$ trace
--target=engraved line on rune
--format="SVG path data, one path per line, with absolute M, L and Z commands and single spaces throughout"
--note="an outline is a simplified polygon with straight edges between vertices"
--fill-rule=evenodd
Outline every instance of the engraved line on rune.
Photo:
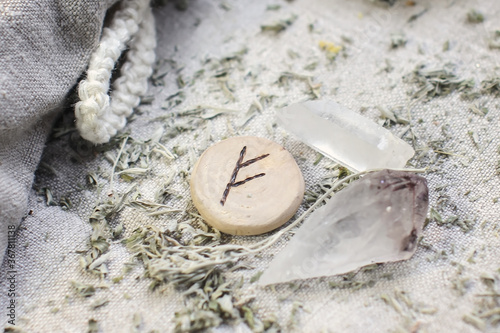
M 237 187 L 257 178 L 263 177 L 266 173 L 260 173 L 256 175 L 247 178 L 241 181 L 236 182 L 237 175 L 240 169 L 248 166 L 262 159 L 266 158 L 270 154 L 264 154 L 255 158 L 249 160 L 245 162 L 243 162 L 244 157 L 246 153 L 246 146 L 244 146 L 241 151 L 238 160 L 234 169 L 231 176 L 230 181 L 227 185 L 223 193 L 222 197 L 220 201 L 221 205 L 224 206 L 231 187 Z

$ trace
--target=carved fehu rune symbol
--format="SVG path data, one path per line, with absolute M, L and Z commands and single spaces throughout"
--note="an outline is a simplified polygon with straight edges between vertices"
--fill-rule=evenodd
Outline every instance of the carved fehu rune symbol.
M 250 177 L 236 183 L 236 178 L 238 173 L 240 169 L 250 165 L 262 159 L 266 158 L 270 154 L 264 154 L 260 156 L 250 160 L 243 162 L 244 157 L 246 152 L 246 145 L 242 149 L 238 160 L 231 176 L 230 182 L 227 185 L 223 193 L 222 198 L 220 202 L 223 207 L 225 203 L 230 190 L 232 187 L 236 187 L 244 184 L 247 182 L 265 175 L 265 173 L 260 173 Z

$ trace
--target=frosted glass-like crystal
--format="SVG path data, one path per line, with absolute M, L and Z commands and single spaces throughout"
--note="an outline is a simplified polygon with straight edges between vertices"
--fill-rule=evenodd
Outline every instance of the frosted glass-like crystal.
M 309 101 L 304 103 L 294 104 L 277 111 L 277 117 L 278 123 L 305 143 L 330 158 L 356 172 L 372 169 L 392 169 L 403 168 L 407 162 L 415 153 L 412 147 L 389 131 L 366 118 L 332 101 Z
M 407 172 L 386 170 L 369 174 L 358 180 L 336 194 L 323 206 L 315 210 L 303 224 L 288 244 L 274 259 L 258 282 L 263 285 L 279 283 L 300 279 L 335 275 L 349 272 L 369 264 L 404 260 L 409 259 L 415 252 L 428 210 L 428 190 L 425 178 Z

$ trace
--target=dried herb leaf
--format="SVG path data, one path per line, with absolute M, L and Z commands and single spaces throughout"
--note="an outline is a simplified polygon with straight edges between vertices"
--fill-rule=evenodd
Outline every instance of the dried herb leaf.
M 281 32 L 285 30 L 291 25 L 294 23 L 297 18 L 297 15 L 293 15 L 290 17 L 271 24 L 261 25 L 261 31 L 268 31 L 272 32 L 277 33 Z
M 424 65 L 418 65 L 413 72 L 407 75 L 402 79 L 407 83 L 412 83 L 417 86 L 418 90 L 412 93 L 412 97 L 427 100 L 439 96 L 444 96 L 456 91 L 470 92 L 475 84 L 473 79 L 463 79 L 458 77 L 454 72 L 454 65 L 449 63 L 440 68 L 429 68 Z
M 93 296 L 95 293 L 95 288 L 93 285 L 81 283 L 82 282 L 72 281 L 71 282 L 72 286 L 74 287 L 76 291 L 80 296 L 87 297 Z
M 467 20 L 470 24 L 471 23 L 475 24 L 484 22 L 485 19 L 483 14 L 480 12 L 474 9 L 471 9 L 467 14 Z
M 88 333 L 98 333 L 99 329 L 98 322 L 94 319 L 89 319 L 88 324 Z

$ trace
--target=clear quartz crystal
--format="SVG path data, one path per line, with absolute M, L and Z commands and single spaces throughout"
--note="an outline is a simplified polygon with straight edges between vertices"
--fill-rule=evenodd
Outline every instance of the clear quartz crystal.
M 408 172 L 385 170 L 369 174 L 351 184 L 336 194 L 323 206 L 315 210 L 303 224 L 288 244 L 274 259 L 258 282 L 263 285 L 279 283 L 295 280 L 346 273 L 369 264 L 405 260 L 410 258 L 416 250 L 418 238 L 421 233 L 428 209 L 428 190 L 425 178 Z
M 412 147 L 389 131 L 366 118 L 332 101 L 309 101 L 304 103 L 294 104 L 277 111 L 277 117 L 278 123 L 305 143 L 330 158 L 356 172 L 372 169 L 392 169 L 403 168 L 407 162 L 415 153 Z

